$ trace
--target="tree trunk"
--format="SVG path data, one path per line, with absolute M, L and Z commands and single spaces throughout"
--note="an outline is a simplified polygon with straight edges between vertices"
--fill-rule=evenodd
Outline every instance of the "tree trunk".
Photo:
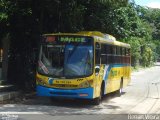
M 2 59 L 2 81 L 3 79 L 6 83 L 7 79 L 8 67 L 8 54 L 10 42 L 9 34 L 6 35 L 6 36 L 2 41 L 3 54 Z

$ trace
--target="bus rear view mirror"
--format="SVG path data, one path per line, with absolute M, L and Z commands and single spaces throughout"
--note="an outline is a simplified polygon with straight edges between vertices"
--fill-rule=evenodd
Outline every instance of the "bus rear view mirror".
M 99 73 L 100 69 L 101 68 L 96 67 L 95 70 L 96 77 Z
M 100 49 L 100 44 L 98 43 L 96 43 L 96 49 Z

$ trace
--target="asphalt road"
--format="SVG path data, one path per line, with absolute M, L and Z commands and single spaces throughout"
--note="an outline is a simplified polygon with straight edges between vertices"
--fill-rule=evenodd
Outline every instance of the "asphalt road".
M 142 118 L 148 119 L 148 117 L 158 119 L 160 120 L 160 63 L 157 63 L 154 67 L 143 69 L 137 72 L 133 72 L 132 74 L 132 78 L 131 82 L 129 86 L 123 89 L 123 94 L 121 97 L 117 97 L 113 94 L 106 95 L 104 99 L 103 100 L 102 104 L 95 106 L 91 105 L 89 101 L 69 100 L 57 100 L 53 102 L 51 102 L 49 98 L 39 97 L 34 97 L 31 99 L 23 100 L 18 103 L 10 104 L 1 104 L 0 107 L 0 119 L 11 118 L 15 120 L 17 119 L 32 120 L 38 119 L 53 120 L 101 120 L 120 119 L 125 120 L 129 119 L 133 119 L 137 117 Z M 151 114 L 150 115 L 152 114 L 152 116 L 145 116 L 147 115 Z M 140 114 L 137 116 L 133 116 L 137 114 Z

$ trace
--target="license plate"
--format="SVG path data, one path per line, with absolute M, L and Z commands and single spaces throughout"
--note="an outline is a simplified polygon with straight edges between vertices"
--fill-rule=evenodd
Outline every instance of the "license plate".
M 55 80 L 55 82 L 53 83 L 58 84 L 71 84 L 71 81 L 64 80 L 66 81 L 62 80 Z

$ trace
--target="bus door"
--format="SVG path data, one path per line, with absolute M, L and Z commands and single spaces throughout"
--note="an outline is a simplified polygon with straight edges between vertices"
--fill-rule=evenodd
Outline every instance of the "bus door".
M 99 97 L 100 89 L 100 82 L 101 84 L 100 75 L 100 71 L 101 67 L 100 60 L 100 50 L 101 52 L 100 48 L 100 44 L 98 43 L 96 43 L 95 47 L 96 45 L 95 50 L 95 97 Z

